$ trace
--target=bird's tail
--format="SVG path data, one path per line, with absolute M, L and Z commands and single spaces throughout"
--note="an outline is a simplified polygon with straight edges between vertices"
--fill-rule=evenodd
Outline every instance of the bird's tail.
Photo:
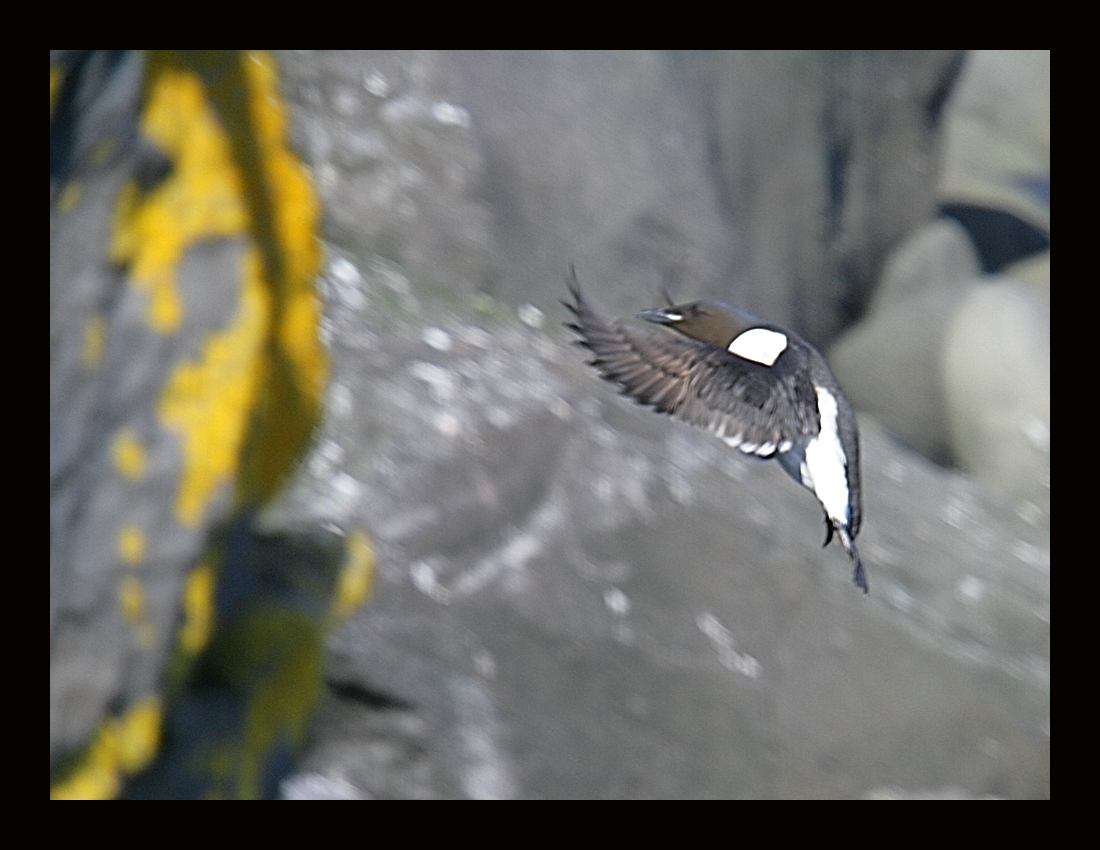
M 838 523 L 834 525 L 830 522 L 830 529 L 834 528 L 839 539 L 853 564 L 853 583 L 866 595 L 869 591 L 869 584 L 854 540 L 845 525 Z

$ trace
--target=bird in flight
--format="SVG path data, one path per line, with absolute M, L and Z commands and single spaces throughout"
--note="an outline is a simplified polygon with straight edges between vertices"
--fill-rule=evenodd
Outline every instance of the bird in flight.
M 853 411 L 820 352 L 793 332 L 722 302 L 705 300 L 644 310 L 637 317 L 675 332 L 659 332 L 604 318 L 583 295 L 572 267 L 567 281 L 573 301 L 564 303 L 574 316 L 566 326 L 581 337 L 576 342 L 591 352 L 590 365 L 635 402 L 712 432 L 730 446 L 763 459 L 774 458 L 798 482 L 813 492 L 825 512 L 826 546 L 835 534 L 851 560 L 853 582 L 865 595 L 870 587 L 855 542 L 861 523 L 861 500 L 858 425 Z

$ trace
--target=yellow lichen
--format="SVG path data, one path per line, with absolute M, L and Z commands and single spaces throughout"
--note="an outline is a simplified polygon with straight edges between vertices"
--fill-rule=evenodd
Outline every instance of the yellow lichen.
M 140 581 L 135 576 L 129 575 L 122 579 L 119 589 L 119 600 L 124 619 L 133 626 L 143 621 L 146 609 L 145 602 L 145 593 Z
M 151 88 L 141 128 L 175 163 L 171 176 L 144 198 L 134 188 L 120 200 L 113 257 L 130 263 L 131 279 L 150 294 L 150 324 L 167 333 L 182 319 L 174 272 L 186 247 L 198 239 L 236 234 L 250 238 L 238 281 L 238 306 L 225 329 L 208 335 L 198 359 L 180 364 L 167 381 L 158 409 L 164 425 L 182 437 L 183 467 L 176 511 L 179 521 L 196 527 L 224 485 L 235 485 L 238 505 L 253 506 L 267 500 L 288 476 L 317 419 L 327 372 L 327 356 L 317 337 L 319 309 L 312 282 L 321 264 L 315 230 L 320 208 L 308 175 L 285 144 L 286 118 L 277 95 L 274 64 L 266 54 L 250 54 L 240 67 L 249 107 L 242 116 L 239 102 L 204 90 L 200 75 L 162 62 Z
M 241 298 L 238 315 L 225 331 L 209 335 L 199 360 L 180 363 L 169 377 L 158 405 L 158 414 L 164 426 L 182 437 L 183 465 L 176 507 L 176 518 L 184 525 L 195 527 L 203 520 L 206 507 L 224 485 L 234 478 L 262 368 L 261 353 L 267 314 L 267 294 L 254 274 L 242 270 Z M 256 264 L 254 252 L 249 252 L 251 268 Z
M 365 532 L 358 530 L 348 536 L 346 547 L 346 558 L 339 574 L 333 602 L 333 614 L 338 621 L 344 619 L 357 609 L 370 594 L 373 582 L 375 563 L 375 554 L 369 538 Z
M 113 445 L 113 456 L 116 468 L 121 476 L 128 481 L 137 481 L 144 476 L 147 461 L 145 447 L 132 431 L 128 429 L 123 429 L 116 435 Z
M 110 254 L 113 261 L 126 268 L 130 285 L 144 295 L 145 322 L 156 332 L 169 335 L 186 328 L 176 355 L 155 406 L 160 427 L 179 437 L 180 467 L 174 509 L 176 521 L 193 529 L 226 519 L 210 510 L 223 493 L 234 496 L 227 514 L 240 517 L 269 499 L 294 468 L 319 417 L 328 371 L 327 355 L 316 334 L 321 310 L 312 285 L 322 261 L 316 231 L 320 207 L 309 174 L 286 145 L 286 113 L 278 96 L 275 64 L 267 54 L 151 53 L 147 60 L 141 131 L 171 165 L 152 186 L 130 181 L 117 196 Z M 197 658 L 248 700 L 241 739 L 205 750 L 205 768 L 230 782 L 214 792 L 238 797 L 260 794 L 267 760 L 275 749 L 300 744 L 319 693 L 324 618 L 260 606 L 216 624 L 218 545 L 211 544 L 185 582 L 182 603 L 184 616 L 166 678 L 168 699 L 180 698 Z M 149 721 L 132 712 L 104 721 L 74 774 L 51 789 L 52 796 L 117 796 L 121 779 L 148 764 L 155 753 L 161 720 L 159 701 Z M 179 269 L 189 249 L 226 237 L 245 246 L 236 276 L 201 283 L 234 294 L 219 326 L 192 328 L 187 307 L 206 292 L 180 289 Z M 348 539 L 347 561 L 340 574 L 331 610 L 340 617 L 352 612 L 370 591 L 375 559 L 365 533 L 357 532 Z M 152 641 L 145 586 L 133 572 L 118 584 L 120 614 L 135 628 L 141 647 Z M 128 482 L 147 475 L 147 448 L 126 429 L 116 436 L 111 455 L 118 474 Z M 117 536 L 121 561 L 133 567 L 145 561 L 147 544 L 140 528 L 126 525 Z M 93 322 L 85 336 L 85 362 L 91 368 L 102 362 L 104 327 Z
M 120 557 L 124 563 L 130 566 L 140 565 L 145 559 L 145 535 L 139 527 L 128 523 L 120 529 L 117 540 L 117 546 Z
M 103 317 L 99 316 L 93 316 L 85 327 L 84 342 L 82 357 L 84 367 L 91 372 L 98 369 L 102 361 L 104 349 L 105 325 Z
M 159 744 L 162 719 L 162 706 L 159 697 L 150 696 L 132 707 L 120 717 L 109 717 L 104 720 L 79 768 L 67 778 L 51 786 L 50 793 L 51 799 L 109 799 L 117 796 L 124 777 L 135 773 L 147 766 L 156 754 Z
M 239 173 L 233 161 L 228 140 L 207 100 L 202 82 L 196 73 L 176 68 L 158 68 L 152 79 L 141 121 L 142 132 L 174 163 L 171 175 L 146 195 L 132 181 L 119 196 L 110 256 L 116 263 L 128 265 L 131 284 L 149 296 L 147 319 L 152 328 L 165 334 L 177 331 L 183 319 L 183 304 L 177 286 L 177 270 L 186 250 L 201 240 L 244 234 L 248 220 L 242 199 Z
M 215 577 L 212 565 L 205 558 L 189 575 L 185 585 L 183 602 L 184 622 L 179 634 L 179 644 L 182 651 L 190 657 L 195 657 L 208 644 L 214 623 L 214 599 Z

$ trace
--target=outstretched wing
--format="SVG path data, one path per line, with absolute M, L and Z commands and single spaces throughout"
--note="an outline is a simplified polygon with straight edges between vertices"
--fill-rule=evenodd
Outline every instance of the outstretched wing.
M 568 284 L 574 302 L 564 302 L 576 320 L 566 326 L 581 336 L 577 343 L 593 353 L 590 362 L 602 376 L 635 401 L 709 431 L 744 452 L 767 458 L 817 434 L 820 429 L 816 394 L 799 359 L 805 356 L 798 348 L 788 347 L 770 367 L 745 359 L 719 348 L 670 331 L 636 327 L 603 318 L 584 297 L 574 275 Z

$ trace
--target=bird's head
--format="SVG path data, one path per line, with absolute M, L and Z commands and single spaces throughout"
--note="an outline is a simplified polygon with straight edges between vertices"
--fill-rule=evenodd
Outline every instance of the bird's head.
M 745 314 L 717 301 L 703 300 L 643 311 L 637 314 L 639 318 L 672 328 L 689 337 L 725 349 L 745 330 L 751 326 L 751 319 Z

